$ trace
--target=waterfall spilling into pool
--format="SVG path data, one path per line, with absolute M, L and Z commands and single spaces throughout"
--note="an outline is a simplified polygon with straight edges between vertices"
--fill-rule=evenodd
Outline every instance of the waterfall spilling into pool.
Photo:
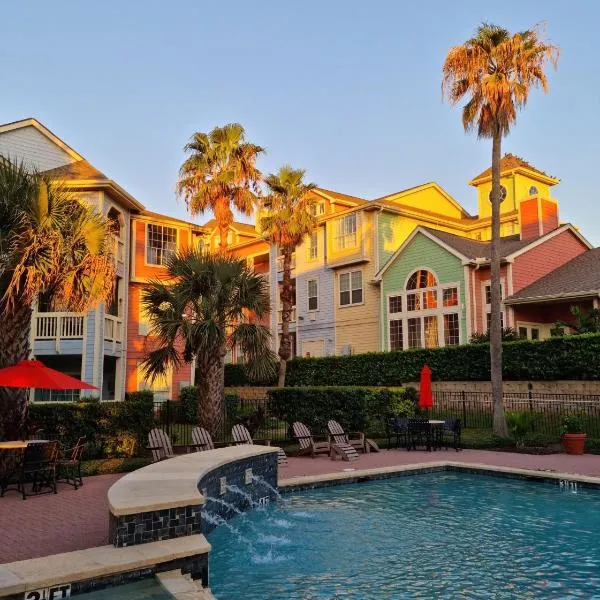
M 297 600 L 306 599 L 366 600 L 374 598 L 438 598 L 483 597 L 506 598 L 595 597 L 600 589 L 600 546 L 595 542 L 600 525 L 600 492 L 562 481 L 559 488 L 570 493 L 556 494 L 556 484 L 464 473 L 440 472 L 323 488 L 284 494 L 284 500 L 241 515 L 232 510 L 231 528 L 217 527 L 207 536 L 211 546 L 211 588 L 218 600 L 238 600 L 242 589 L 245 600 Z M 261 486 L 261 481 L 253 479 L 252 486 Z M 240 534 L 247 542 L 240 543 Z

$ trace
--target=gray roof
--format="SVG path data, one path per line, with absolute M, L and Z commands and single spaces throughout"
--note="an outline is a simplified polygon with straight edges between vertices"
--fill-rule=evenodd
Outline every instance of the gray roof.
M 533 283 L 517 292 L 508 298 L 506 302 L 551 298 L 565 298 L 588 295 L 597 295 L 600 291 L 600 248 L 594 248 L 579 255 Z
M 487 241 L 479 241 L 452 234 L 427 227 L 422 227 L 441 241 L 469 259 L 483 258 L 489 260 L 491 257 L 491 242 Z M 501 257 L 504 258 L 534 242 L 538 238 L 521 240 L 519 235 L 513 235 L 500 238 L 500 249 Z

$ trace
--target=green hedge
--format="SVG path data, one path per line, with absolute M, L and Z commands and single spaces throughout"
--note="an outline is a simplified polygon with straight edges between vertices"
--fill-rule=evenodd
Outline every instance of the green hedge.
M 421 367 L 426 363 L 431 367 L 433 380 L 458 381 L 462 380 L 483 381 L 490 379 L 489 344 L 469 344 L 461 346 L 403 351 L 374 353 L 318 358 L 297 358 L 288 362 L 286 386 L 332 385 L 369 386 L 397 386 L 407 382 L 419 380 Z M 507 342 L 503 344 L 503 372 L 505 380 L 600 380 L 600 334 L 587 335 L 558 337 L 542 341 L 527 341 Z
M 80 436 L 86 436 L 86 457 L 91 458 L 110 456 L 130 456 L 138 449 L 145 447 L 148 433 L 153 425 L 153 393 L 145 391 L 127 394 L 124 402 L 100 402 L 96 400 L 67 403 L 58 402 L 38 404 L 34 403 L 29 406 L 29 419 L 37 431 L 41 429 L 48 438 L 58 439 L 63 447 L 72 447 Z
M 334 419 L 350 430 L 383 433 L 383 418 L 391 414 L 411 416 L 415 413 L 417 396 L 415 389 L 371 389 L 352 387 L 299 387 L 274 389 L 268 391 L 270 413 L 291 426 L 293 422 L 300 421 L 309 427 L 314 433 L 326 432 L 329 419 Z
M 272 386 L 277 384 L 277 375 L 270 379 L 258 381 L 252 380 L 248 377 L 246 369 L 244 365 L 231 363 L 225 365 L 225 386 L 230 387 L 234 387 L 251 385 L 258 386 Z M 273 372 L 278 373 L 278 367 L 277 365 Z

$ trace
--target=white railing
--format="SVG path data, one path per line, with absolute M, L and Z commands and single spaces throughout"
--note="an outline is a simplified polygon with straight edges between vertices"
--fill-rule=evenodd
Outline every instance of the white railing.
M 70 313 L 66 312 L 62 313 L 53 312 L 51 313 L 37 313 L 35 316 L 35 322 L 34 339 L 40 340 L 59 339 L 83 339 L 84 327 L 85 316 L 77 313 Z
M 290 322 L 296 322 L 296 307 L 292 307 L 290 314 Z M 283 316 L 283 309 L 279 309 L 278 312 L 278 322 L 280 325 L 283 321 L 282 314 Z
M 281 273 L 284 269 L 284 257 L 282 256 L 278 256 L 277 259 L 277 271 Z M 291 269 L 295 269 L 296 267 L 296 254 L 292 252 L 291 261 Z
M 111 315 L 105 315 L 104 320 L 104 339 L 107 341 L 118 342 L 122 342 L 122 330 L 123 328 L 122 319 Z

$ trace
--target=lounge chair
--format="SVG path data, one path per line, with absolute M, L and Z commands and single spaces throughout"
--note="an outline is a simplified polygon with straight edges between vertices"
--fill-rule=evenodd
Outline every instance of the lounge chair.
M 83 486 L 83 482 L 81 472 L 81 466 L 82 456 L 85 446 L 86 436 L 78 438 L 76 445 L 72 448 L 63 452 L 61 457 L 58 462 L 58 476 L 57 480 L 74 486 L 76 491 L 78 487 Z
M 151 450 L 153 462 L 156 462 L 170 458 L 175 457 L 170 439 L 163 429 L 155 428 L 149 432 L 149 442 L 148 449 Z
M 253 440 L 251 435 L 247 428 L 243 425 L 239 424 L 233 426 L 232 431 L 232 435 L 235 445 L 254 444 L 255 441 L 264 442 L 266 446 L 271 446 L 271 441 L 263 439 L 257 440 Z M 288 464 L 287 456 L 282 448 L 278 448 L 278 466 L 287 466 Z
M 341 425 L 336 420 L 330 420 L 328 423 L 328 427 L 333 444 L 346 444 L 351 446 L 357 451 L 365 453 L 372 451 L 379 452 L 379 448 L 373 440 L 366 438 L 363 432 L 345 432 Z
M 191 435 L 193 443 L 192 446 L 196 451 L 202 451 L 211 450 L 215 448 L 212 438 L 210 434 L 206 429 L 199 427 L 193 427 Z
M 300 422 L 293 422 L 293 428 L 294 436 L 298 441 L 299 447 L 298 456 L 309 455 L 314 458 L 317 454 L 327 454 L 331 456 L 332 449 L 328 436 L 313 436 L 307 426 Z M 315 440 L 315 437 L 325 437 L 327 441 L 323 441 Z

